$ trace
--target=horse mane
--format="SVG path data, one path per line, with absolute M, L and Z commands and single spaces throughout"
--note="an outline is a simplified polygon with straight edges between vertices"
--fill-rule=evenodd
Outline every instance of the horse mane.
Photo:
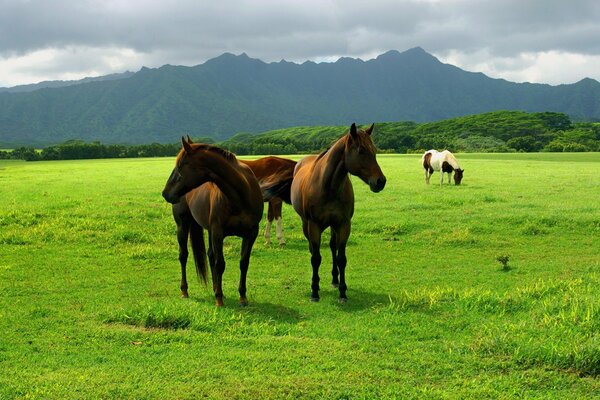
M 319 160 L 321 158 L 330 150 L 331 146 L 332 145 L 330 145 L 317 156 L 316 160 Z M 338 138 L 336 141 L 339 140 Z
M 365 148 L 374 153 L 376 153 L 376 147 L 371 139 L 369 135 L 359 133 L 365 133 L 365 131 L 361 129 L 358 129 L 357 132 L 358 133 L 357 137 L 359 144 L 359 146 Z M 346 145 L 349 139 L 350 135 L 349 136 L 349 129 L 341 138 L 337 138 L 333 143 L 324 150 L 317 156 L 316 160 L 318 160 L 324 156 L 331 148 L 334 145 L 338 142 L 343 140 L 344 145 Z
M 444 158 L 452 167 L 454 169 L 459 169 L 460 167 L 460 165 L 458 161 L 454 155 L 453 154 L 453 153 L 448 150 L 445 150 L 441 153 L 445 153 Z M 453 164 L 455 164 L 456 165 L 451 165 Z
M 192 143 L 191 145 L 194 150 L 210 151 L 218 154 L 227 160 L 232 161 L 237 160 L 236 155 L 233 153 L 220 147 L 208 144 Z M 176 163 L 179 163 L 185 151 L 183 148 L 178 154 L 176 159 Z

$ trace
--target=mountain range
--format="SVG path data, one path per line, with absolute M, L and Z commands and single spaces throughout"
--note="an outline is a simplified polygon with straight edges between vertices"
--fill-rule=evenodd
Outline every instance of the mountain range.
M 574 84 L 553 86 L 544 84 L 515 83 L 464 70 L 444 63 L 419 47 L 402 52 L 390 51 L 368 61 L 344 57 L 333 63 L 316 63 L 309 61 L 299 64 L 284 61 L 268 63 L 242 55 L 225 54 L 193 67 L 166 65 L 156 69 L 143 68 L 139 71 L 79 81 L 57 82 L 0 90 L 0 145 L 47 145 L 72 139 L 97 140 L 106 143 L 171 143 L 186 134 L 223 140 L 239 132 L 255 133 L 278 128 L 312 125 L 348 125 L 354 122 L 362 124 L 387 121 L 403 121 L 427 122 L 497 110 L 519 110 L 531 112 L 552 111 L 567 113 L 574 120 L 600 121 L 600 82 L 586 78 Z

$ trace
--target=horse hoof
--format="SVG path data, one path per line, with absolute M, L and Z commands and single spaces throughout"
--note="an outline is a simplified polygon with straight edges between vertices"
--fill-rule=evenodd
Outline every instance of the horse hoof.
M 320 300 L 320 298 L 319 297 L 315 297 L 311 296 L 310 300 L 312 301 L 310 302 L 319 302 Z
M 219 308 L 224 306 L 224 304 L 222 300 L 221 299 L 217 299 L 215 304 L 217 308 L 218 306 Z
M 345 304 L 348 300 L 348 299 L 344 297 L 345 298 L 340 297 L 339 299 L 339 303 L 341 304 Z
M 339 283 L 332 283 L 332 288 L 336 289 L 339 288 Z
M 187 298 L 185 299 L 189 298 L 189 296 L 187 292 L 182 292 L 181 295 L 182 298 Z
M 285 247 L 286 246 L 286 242 L 280 242 L 279 245 L 281 247 Z
M 248 300 L 244 298 L 245 299 L 240 299 L 240 306 L 243 307 L 247 307 L 248 305 Z

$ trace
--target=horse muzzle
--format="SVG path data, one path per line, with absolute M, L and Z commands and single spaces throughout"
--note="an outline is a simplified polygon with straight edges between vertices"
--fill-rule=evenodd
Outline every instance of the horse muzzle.
M 179 202 L 181 197 L 166 190 L 163 190 L 162 195 L 163 198 L 168 202 L 172 204 L 175 204 Z
M 386 184 L 386 180 L 385 176 L 382 176 L 375 179 L 373 179 L 369 180 L 369 186 L 371 190 L 371 191 L 376 193 L 382 191 L 384 188 Z

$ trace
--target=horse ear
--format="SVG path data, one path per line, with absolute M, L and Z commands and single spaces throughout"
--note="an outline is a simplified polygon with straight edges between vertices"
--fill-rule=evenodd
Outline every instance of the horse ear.
M 365 132 L 369 135 L 371 135 L 374 129 L 374 122 L 370 127 L 365 130 Z
M 193 142 L 193 141 L 189 135 L 190 134 L 186 135 L 187 137 L 187 142 L 190 144 L 194 143 Z
M 357 138 L 357 130 L 356 125 L 357 124 L 353 123 L 350 128 L 350 132 L 349 132 L 352 138 L 355 139 Z
M 182 139 L 181 139 L 183 147 L 187 154 L 192 152 L 192 148 L 190 144 L 190 142 L 189 144 L 183 136 Z

